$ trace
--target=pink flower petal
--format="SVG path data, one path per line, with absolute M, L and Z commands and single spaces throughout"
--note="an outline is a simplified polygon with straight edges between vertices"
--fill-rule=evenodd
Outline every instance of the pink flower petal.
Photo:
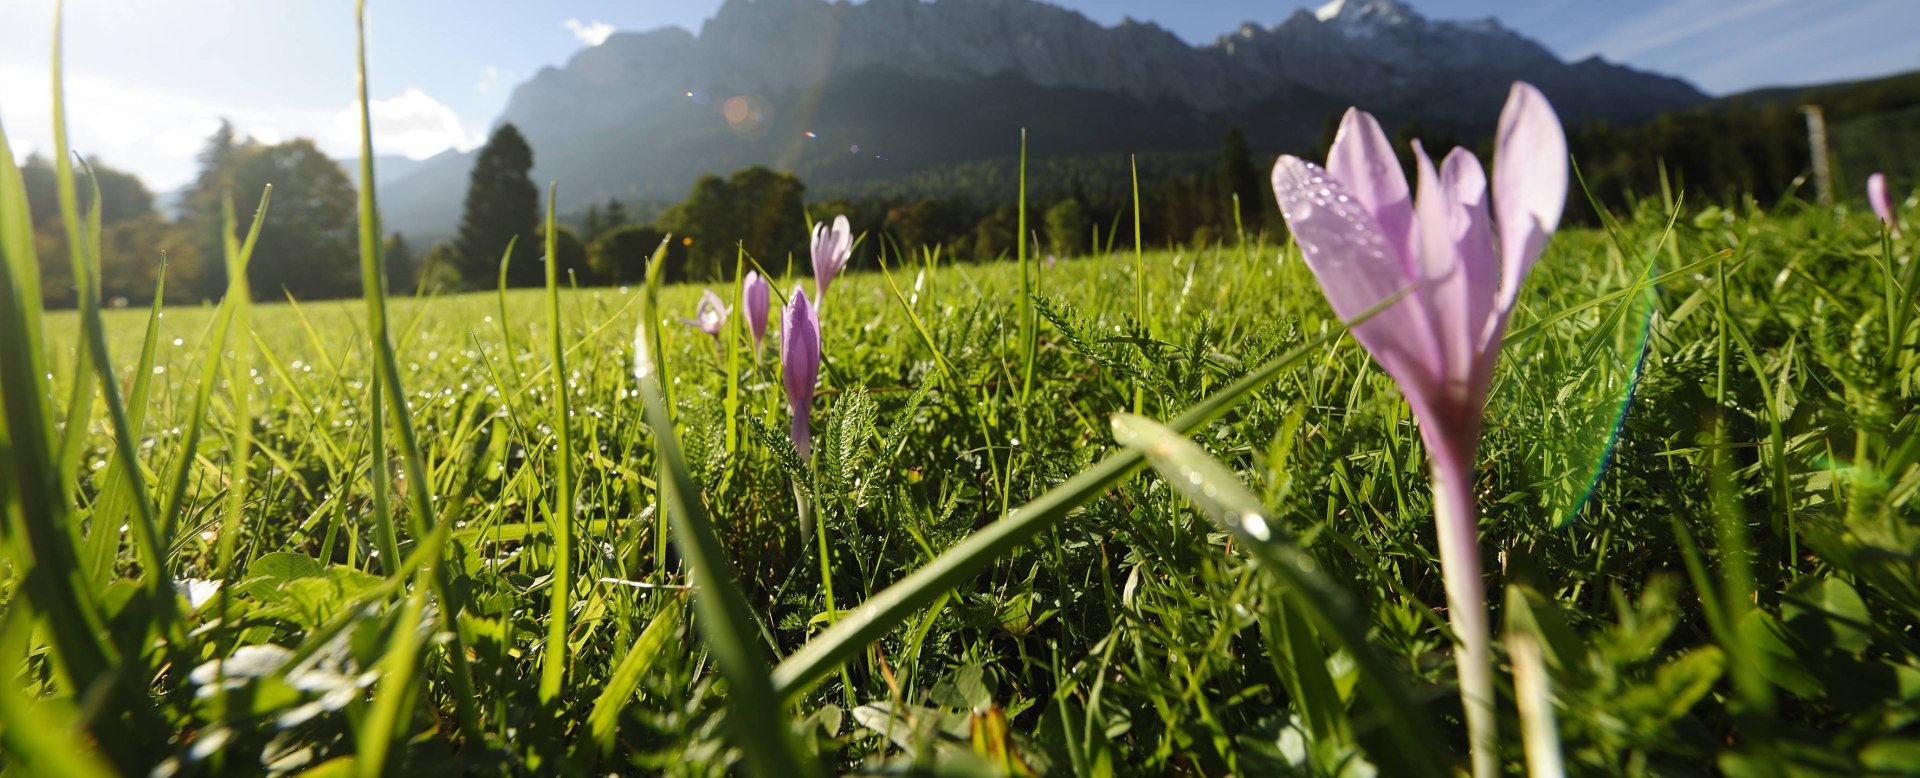
M 1458 147 L 1448 154 L 1438 175 L 1420 143 L 1414 142 L 1419 179 L 1417 214 L 1419 266 L 1427 284 L 1421 296 L 1434 327 L 1435 348 L 1444 356 L 1444 372 L 1449 398 L 1456 400 L 1470 395 L 1474 376 L 1481 372 L 1483 334 L 1487 329 L 1499 281 L 1499 261 L 1494 251 L 1487 210 L 1485 176 L 1473 155 Z
M 1867 191 L 1870 204 L 1877 217 L 1897 237 L 1899 232 L 1892 205 L 1886 178 L 1883 173 L 1875 172 L 1867 179 Z
M 1502 319 L 1511 310 L 1528 270 L 1542 251 L 1562 215 L 1568 188 L 1568 152 L 1564 131 L 1550 104 L 1538 89 L 1521 81 L 1514 84 L 1498 125 L 1493 176 L 1493 206 L 1502 264 L 1499 309 Z
M 1465 330 L 1461 341 L 1472 346 L 1476 364 L 1484 360 L 1490 369 L 1493 354 L 1487 348 L 1487 335 L 1500 317 L 1495 315 L 1502 274 L 1501 262 L 1494 243 L 1488 195 L 1488 181 L 1478 159 L 1464 149 L 1454 148 L 1441 164 L 1440 184 L 1450 203 L 1449 238 L 1461 262 Z
M 780 346 L 782 381 L 793 418 L 793 441 L 801 457 L 806 459 L 810 450 L 810 413 L 822 357 L 817 313 L 802 289 L 797 286 L 782 314 L 783 334 Z
M 816 294 L 823 301 L 827 290 L 837 275 L 843 271 L 849 259 L 852 246 L 850 223 L 845 215 L 838 215 L 830 225 L 824 221 L 815 223 L 812 234 L 811 253 L 815 276 Z
M 1357 109 L 1348 109 L 1328 153 L 1327 171 L 1347 186 L 1349 192 L 1374 219 L 1387 243 L 1399 253 L 1400 260 L 1410 273 L 1414 266 L 1414 207 L 1408 185 L 1391 145 L 1373 116 Z
M 1373 218 L 1338 180 L 1321 167 L 1288 155 L 1280 157 L 1272 173 L 1275 196 L 1293 236 L 1335 313 L 1343 319 L 1353 318 L 1414 283 Z M 1353 329 L 1356 338 L 1410 395 L 1432 384 L 1441 357 L 1431 345 L 1431 324 L 1424 319 L 1415 296 L 1409 296 Z M 1410 339 L 1409 333 L 1426 333 Z
M 748 271 L 742 282 L 743 307 L 756 348 L 760 346 L 764 338 L 768 321 L 770 304 L 770 289 L 766 280 L 759 275 L 757 271 Z

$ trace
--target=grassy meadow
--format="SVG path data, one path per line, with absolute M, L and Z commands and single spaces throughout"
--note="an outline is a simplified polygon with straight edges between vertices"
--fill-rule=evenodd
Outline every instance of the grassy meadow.
M 362 301 L 256 302 L 245 273 L 259 231 L 225 239 L 226 295 L 205 306 L 101 311 L 98 201 L 82 212 L 66 142 L 55 48 L 54 154 L 78 311 L 46 313 L 23 181 L 0 134 L 0 502 L 0 771 L 22 775 L 1158 775 L 1449 776 L 1470 768 L 1423 444 L 1401 393 L 1336 320 L 1295 245 L 1258 236 L 1136 254 L 1130 246 L 1068 260 L 961 264 L 859 248 L 891 269 L 843 276 L 819 303 L 822 354 L 810 458 L 796 450 L 774 342 L 756 346 L 739 314 L 712 336 L 690 326 L 700 288 L 646 286 L 573 289 L 546 264 L 546 289 L 386 300 L 375 196 L 360 187 Z M 1920 379 L 1920 262 L 1858 206 L 1684 204 L 1667 195 L 1616 209 L 1600 227 L 1561 229 L 1523 287 L 1492 389 L 1473 484 L 1493 634 L 1498 735 L 1476 772 L 1541 775 L 1906 775 L 1920 770 Z M 780 299 L 808 281 L 801 261 L 760 257 Z M 361 182 L 375 180 L 363 52 Z M 551 189 L 544 254 L 557 257 Z
M 1446 775 L 1466 766 L 1421 443 L 1396 388 L 1335 321 L 1294 247 L 1255 241 L 1033 264 L 1031 373 L 1022 354 L 1020 268 L 889 257 L 892 272 L 843 276 L 821 306 L 824 361 L 810 467 L 794 455 L 772 339 L 756 351 L 738 315 L 717 340 L 688 325 L 699 287 L 664 287 L 653 315 L 672 436 L 650 423 L 635 376 L 635 332 L 649 306 L 639 287 L 485 293 L 391 301 L 389 332 L 421 470 L 380 415 L 366 304 L 356 301 L 238 305 L 224 346 L 214 307 L 105 311 L 104 326 L 170 577 L 154 597 L 105 403 L 85 381 L 78 426 L 53 425 L 72 491 L 65 526 L 81 564 L 67 580 L 112 653 L 106 676 L 78 678 L 60 654 L 55 615 L 12 564 L 0 661 L 15 669 L 0 735 L 9 769 L 184 775 L 377 771 L 715 775 L 757 770 L 769 721 L 793 772 L 1105 775 Z M 1920 579 L 1913 500 L 1920 484 L 1912 242 L 1889 244 L 1865 209 L 1680 207 L 1647 201 L 1606 229 L 1562 229 L 1528 282 L 1497 374 L 1479 461 L 1480 528 L 1497 641 L 1503 769 L 1518 774 L 1536 744 L 1517 711 L 1538 699 L 1571 774 L 1900 775 L 1920 762 Z M 63 414 L 74 389 L 84 313 L 47 314 L 48 406 Z M 692 605 L 723 594 L 695 580 L 718 548 L 749 618 Z M 1184 426 L 1191 450 L 1120 423 L 1138 449 L 1116 444 L 1117 412 Z M 887 610 L 888 587 L 927 567 L 948 573 L 906 606 Z M 1238 510 L 1280 530 L 1264 545 L 1211 521 Z M 956 567 L 949 549 L 1015 524 L 1025 529 Z M 715 546 L 702 551 L 673 512 L 706 518 Z M 752 688 L 732 671 L 756 653 L 774 668 Z M 775 301 L 803 279 L 787 269 Z

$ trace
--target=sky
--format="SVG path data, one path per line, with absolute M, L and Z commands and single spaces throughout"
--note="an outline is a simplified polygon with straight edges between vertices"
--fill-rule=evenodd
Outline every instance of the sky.
M 67 100 L 74 149 L 141 176 L 155 192 L 175 189 L 193 179 L 196 154 L 222 117 L 263 142 L 309 136 L 331 155 L 357 154 L 352 13 L 350 0 L 67 0 L 65 41 Z M 1432 19 L 1496 18 L 1572 61 L 1592 55 L 1685 78 L 1712 95 L 1763 86 L 1817 83 L 1920 69 L 1920 0 L 1411 0 L 1418 12 Z M 678 25 L 696 31 L 722 0 L 373 0 L 369 9 L 373 109 L 379 152 L 421 159 L 450 148 L 477 147 L 516 84 L 619 31 Z M 51 146 L 48 74 L 54 0 L 0 0 L 0 119 L 18 156 Z M 1249 21 L 1269 26 L 1318 3 L 1295 0 L 1053 0 L 1108 25 L 1126 18 L 1155 22 L 1191 42 L 1204 43 Z

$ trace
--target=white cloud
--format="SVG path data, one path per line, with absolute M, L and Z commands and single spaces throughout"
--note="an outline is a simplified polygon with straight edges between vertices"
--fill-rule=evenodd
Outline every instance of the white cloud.
M 474 81 L 474 92 L 485 94 L 503 86 L 511 85 L 518 75 L 518 73 L 490 65 L 480 68 L 480 81 Z
M 613 25 L 599 21 L 584 24 L 575 18 L 569 18 L 561 25 L 573 34 L 580 41 L 590 46 L 597 46 L 602 44 L 614 31 Z
M 71 148 L 90 157 L 99 156 L 112 166 L 136 173 L 154 190 L 167 190 L 192 180 L 195 170 L 194 155 L 207 136 L 190 137 L 186 133 L 224 115 L 244 127 L 298 126 L 299 116 L 250 105 L 215 105 L 165 87 L 151 87 L 69 72 L 65 83 Z M 49 76 L 44 68 L 0 65 L 0 98 L 4 98 L 6 124 L 11 143 L 51 149 L 51 102 L 47 95 Z
M 221 101 L 180 91 L 169 85 L 152 85 L 69 72 L 65 89 L 72 148 L 90 157 L 97 156 L 113 167 L 133 172 L 155 191 L 167 191 L 191 182 L 198 171 L 197 155 L 223 118 L 232 122 L 240 135 L 269 144 L 297 137 L 311 137 L 321 150 L 334 158 L 359 155 L 359 106 L 263 105 L 255 102 Z M 420 159 L 451 149 L 468 150 L 484 143 L 484 134 L 470 129 L 454 110 L 416 87 L 390 98 L 373 102 L 371 109 L 378 152 Z M 50 102 L 46 96 L 48 73 L 42 68 L 0 65 L 0 99 L 9 141 L 22 160 L 27 150 L 52 148 Z
M 400 154 L 413 159 L 422 159 L 449 149 L 468 150 L 484 143 L 484 137 L 476 132 L 470 132 L 455 111 L 419 89 L 410 87 L 397 97 L 373 101 L 370 107 L 377 153 Z M 359 119 L 358 107 L 350 107 L 337 114 L 329 140 L 343 148 L 339 150 L 342 155 L 357 155 Z
M 205 145 L 209 137 L 217 131 L 220 125 L 219 119 L 207 118 L 193 121 L 185 125 L 161 132 L 153 137 L 152 145 L 161 152 L 179 157 L 190 157 L 196 155 Z

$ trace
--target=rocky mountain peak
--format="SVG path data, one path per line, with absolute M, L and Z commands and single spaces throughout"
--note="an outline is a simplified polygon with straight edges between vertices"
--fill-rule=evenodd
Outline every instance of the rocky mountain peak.
M 1333 26 L 1352 37 L 1366 37 L 1384 28 L 1401 27 L 1423 23 L 1426 19 L 1400 0 L 1332 0 L 1316 9 L 1313 16 L 1320 22 Z

